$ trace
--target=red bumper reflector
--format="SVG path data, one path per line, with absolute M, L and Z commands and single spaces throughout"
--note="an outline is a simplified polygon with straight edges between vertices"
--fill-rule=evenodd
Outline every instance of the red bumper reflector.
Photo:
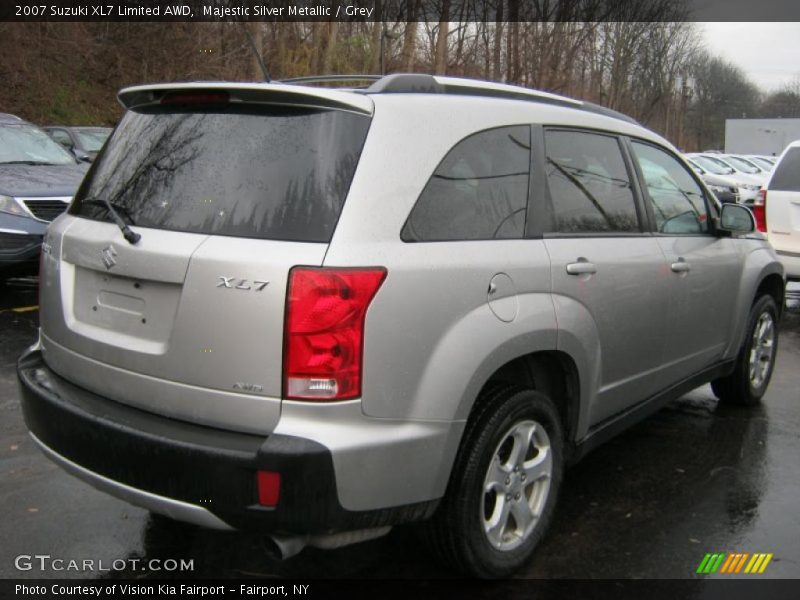
M 258 502 L 261 506 L 270 507 L 274 507 L 278 504 L 280 495 L 281 479 L 280 473 L 271 471 L 257 471 L 256 475 L 258 494 Z

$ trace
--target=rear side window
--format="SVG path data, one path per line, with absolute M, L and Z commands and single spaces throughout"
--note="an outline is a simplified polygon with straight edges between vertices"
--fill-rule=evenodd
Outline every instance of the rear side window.
M 776 168 L 769 185 L 769 190 L 787 191 L 800 192 L 800 146 L 789 149 Z
M 408 242 L 433 241 L 511 239 L 523 237 L 528 191 L 530 164 L 530 128 L 526 126 L 510 126 L 480 132 L 462 140 L 443 159 L 426 185 L 401 232 L 401 238 Z
M 709 232 L 708 213 L 703 191 L 684 166 L 675 158 L 666 152 L 648 144 L 632 142 L 633 153 L 638 161 L 645 181 L 646 197 L 652 207 L 657 229 L 660 233 L 675 234 L 697 234 Z
M 329 242 L 351 183 L 368 130 L 370 118 L 348 112 L 289 107 L 231 108 L 203 111 L 158 110 L 126 113 L 81 188 L 69 212 L 92 219 L 108 220 L 106 208 L 89 199 L 105 198 L 121 208 L 118 212 L 138 226 L 178 231 L 290 241 Z
M 629 176 L 617 138 L 605 135 L 574 131 L 553 130 L 545 132 L 546 156 L 546 171 L 553 221 L 549 231 L 557 233 L 638 232 L 640 228 Z

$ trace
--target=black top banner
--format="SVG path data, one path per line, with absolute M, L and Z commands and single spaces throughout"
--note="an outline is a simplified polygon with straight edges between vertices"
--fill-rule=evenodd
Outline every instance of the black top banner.
M 260 21 L 424 21 L 589 22 L 771 21 L 800 21 L 800 3 L 792 0 L 627 0 L 4 0 L 0 9 L 0 22 L 67 22 L 74 21 L 97 22 L 119 21 L 160 22 L 176 21 L 195 22 Z

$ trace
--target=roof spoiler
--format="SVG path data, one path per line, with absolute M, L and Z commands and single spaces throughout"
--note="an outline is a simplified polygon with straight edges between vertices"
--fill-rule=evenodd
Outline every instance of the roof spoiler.
M 160 105 L 165 97 L 172 94 L 209 93 L 225 92 L 231 104 L 257 104 L 284 105 L 313 108 L 349 111 L 371 116 L 373 112 L 373 102 L 365 95 L 349 93 L 330 89 L 271 83 L 190 82 L 192 83 L 153 84 L 124 88 L 118 94 L 118 101 L 127 109 Z

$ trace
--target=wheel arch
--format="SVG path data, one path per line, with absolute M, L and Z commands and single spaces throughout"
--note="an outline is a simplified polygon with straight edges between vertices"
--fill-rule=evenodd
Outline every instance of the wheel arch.
M 785 282 L 782 276 L 776 273 L 769 273 L 762 278 L 757 288 L 753 301 L 754 303 L 761 295 L 770 295 L 774 299 L 778 308 L 779 318 L 783 311 L 785 295 Z
M 518 356 L 499 366 L 485 381 L 470 411 L 470 415 L 474 414 L 487 390 L 496 385 L 508 385 L 536 390 L 548 396 L 555 404 L 560 416 L 566 442 L 570 445 L 576 440 L 580 411 L 580 373 L 575 360 L 567 353 L 554 349 L 536 351 Z
M 723 359 L 733 358 L 737 356 L 744 339 L 747 322 L 747 316 L 756 300 L 763 294 L 769 294 L 775 299 L 780 315 L 784 302 L 785 276 L 783 267 L 771 248 L 765 245 L 757 247 L 745 256 L 742 274 L 735 311 L 735 315 L 740 315 L 733 322 L 734 326 L 728 347 L 723 355 Z

